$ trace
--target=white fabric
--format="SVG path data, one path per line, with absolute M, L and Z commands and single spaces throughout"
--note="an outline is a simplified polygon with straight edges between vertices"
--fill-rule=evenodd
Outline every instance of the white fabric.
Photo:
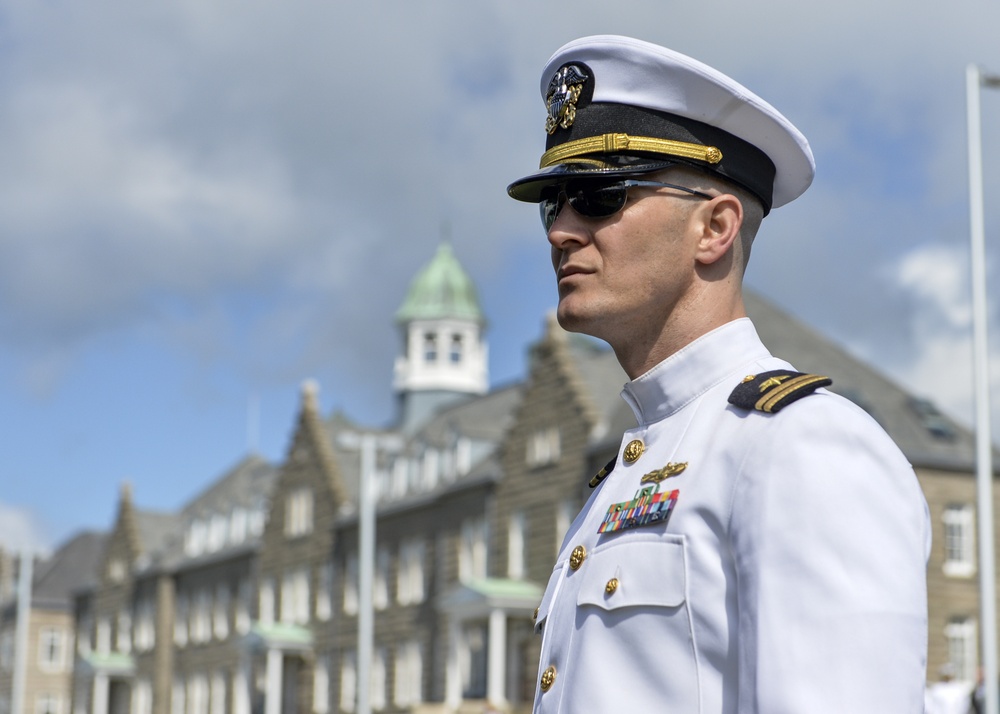
M 814 158 L 807 140 L 795 126 L 772 106 L 732 79 L 711 67 L 675 51 L 633 38 L 610 35 L 580 38 L 563 46 L 551 57 L 542 73 L 540 82 L 541 96 L 545 99 L 551 78 L 562 65 L 574 61 L 586 63 L 594 71 L 594 92 L 592 101 L 634 105 L 697 120 L 724 130 L 752 144 L 767 154 L 776 167 L 773 195 L 773 208 L 781 206 L 800 196 L 811 184 L 815 171 Z
M 744 376 L 789 366 L 767 353 L 749 319 L 740 319 L 701 338 L 625 387 L 623 395 L 635 412 L 640 426 L 624 434 L 620 447 L 641 438 L 647 450 L 634 464 L 625 463 L 620 453 L 615 469 L 594 492 L 568 532 L 544 595 L 536 626 L 543 636 L 539 673 L 554 665 L 557 673 L 549 691 L 536 690 L 534 711 L 540 714 L 625 711 L 654 711 L 756 714 L 886 714 L 919 712 L 923 706 L 927 632 L 925 572 L 930 530 L 926 504 L 911 466 L 873 419 L 852 403 L 823 389 L 772 414 L 744 411 L 727 404 L 728 395 Z M 598 529 L 611 505 L 634 498 L 642 475 L 670 462 L 688 462 L 685 471 L 660 483 L 661 490 L 680 490 L 670 521 L 598 536 Z M 575 572 L 569 565 L 570 553 L 581 544 L 588 554 Z M 604 585 L 617 577 L 618 588 L 609 596 Z

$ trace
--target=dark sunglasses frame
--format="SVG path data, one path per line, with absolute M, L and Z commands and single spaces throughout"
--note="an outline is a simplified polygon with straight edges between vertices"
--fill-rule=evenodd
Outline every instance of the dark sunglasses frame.
M 672 188 L 703 199 L 711 199 L 715 197 L 687 187 L 655 181 L 623 179 L 614 180 L 589 178 L 579 178 L 547 188 L 539 202 L 540 217 L 547 234 L 567 202 L 579 216 L 591 219 L 603 219 L 611 216 L 625 208 L 629 188 L 638 187 Z

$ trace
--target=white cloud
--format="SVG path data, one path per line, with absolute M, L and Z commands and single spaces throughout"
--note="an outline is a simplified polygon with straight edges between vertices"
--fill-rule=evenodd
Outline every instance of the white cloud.
M 32 511 L 0 502 L 0 546 L 9 551 L 16 552 L 22 552 L 26 549 L 34 553 L 45 554 L 49 552 L 51 545 L 50 539 L 45 529 L 38 518 Z
M 968 255 L 967 251 L 943 245 L 928 245 L 913 250 L 902 259 L 889 279 L 913 301 L 914 308 L 909 317 L 914 334 L 915 349 L 910 360 L 898 366 L 898 374 L 903 382 L 920 394 L 931 397 L 944 409 L 968 425 L 974 424 L 971 299 Z M 989 355 L 992 404 L 991 420 L 995 439 L 1000 435 L 1000 337 L 994 328 L 991 335 L 992 348 Z

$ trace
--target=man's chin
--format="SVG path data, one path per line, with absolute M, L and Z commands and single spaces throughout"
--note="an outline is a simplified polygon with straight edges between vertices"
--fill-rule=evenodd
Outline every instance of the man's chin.
M 596 337 L 601 337 L 594 316 L 582 311 L 573 309 L 573 306 L 564 301 L 560 301 L 559 305 L 556 312 L 557 321 L 562 329 L 568 332 L 585 334 Z

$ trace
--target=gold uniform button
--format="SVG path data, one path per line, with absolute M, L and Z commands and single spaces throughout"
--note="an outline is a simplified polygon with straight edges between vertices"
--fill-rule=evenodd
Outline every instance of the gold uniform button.
M 542 673 L 540 684 L 542 692 L 547 692 L 553 684 L 555 680 L 557 672 L 555 666 L 551 665 Z
M 570 557 L 569 562 L 571 569 L 575 571 L 579 569 L 586 557 L 587 553 L 585 547 L 581 545 L 577 545 L 573 550 Z
M 539 608 L 536 607 L 533 613 L 532 619 L 534 623 L 535 622 L 537 621 L 539 613 Z
M 605 589 L 606 594 L 611 595 L 615 593 L 619 586 L 619 578 L 611 578 L 607 583 Z
M 624 449 L 623 456 L 624 460 L 628 463 L 633 463 L 639 459 L 645 450 L 644 443 L 640 440 L 636 439 L 629 442 Z

